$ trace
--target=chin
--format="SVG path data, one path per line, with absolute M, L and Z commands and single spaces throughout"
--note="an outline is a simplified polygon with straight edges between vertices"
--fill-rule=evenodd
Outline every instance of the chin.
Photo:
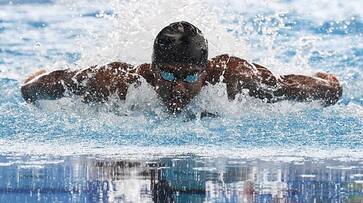
M 179 113 L 187 106 L 188 102 L 174 101 L 169 101 L 167 104 L 168 110 L 172 113 Z

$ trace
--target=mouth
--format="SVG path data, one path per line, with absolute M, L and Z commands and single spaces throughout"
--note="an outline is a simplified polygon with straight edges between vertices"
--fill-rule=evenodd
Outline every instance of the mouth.
M 174 98 L 170 98 L 166 104 L 167 107 L 169 111 L 171 111 L 173 113 L 178 113 L 182 111 L 182 109 L 189 103 L 184 99 L 182 98 L 184 97 L 172 97 Z
M 174 90 L 170 91 L 166 91 L 164 92 L 160 92 L 165 94 L 160 94 L 161 97 L 164 104 L 171 113 L 178 113 L 182 111 L 185 106 L 190 102 L 190 99 L 191 95 L 187 92 L 185 92 Z

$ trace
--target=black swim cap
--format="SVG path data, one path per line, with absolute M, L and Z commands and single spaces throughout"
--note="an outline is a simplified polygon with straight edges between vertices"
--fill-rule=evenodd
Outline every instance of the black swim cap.
M 204 69 L 206 67 L 208 58 L 208 44 L 202 33 L 198 28 L 191 24 L 184 21 L 173 23 L 166 27 L 161 30 L 157 36 L 154 42 L 152 61 L 153 64 L 158 64 L 162 63 L 175 64 L 179 63 L 184 64 L 190 64 L 197 65 Z

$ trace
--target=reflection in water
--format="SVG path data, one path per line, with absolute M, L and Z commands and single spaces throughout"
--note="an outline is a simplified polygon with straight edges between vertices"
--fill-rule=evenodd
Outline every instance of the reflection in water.
M 363 162 L 357 161 L 309 160 L 278 161 L 246 159 L 242 160 L 188 156 L 168 157 L 143 160 L 133 160 L 110 158 L 80 157 L 12 157 L 0 157 L 0 202 L 157 202 L 363 202 Z M 288 160 L 286 157 L 279 160 Z

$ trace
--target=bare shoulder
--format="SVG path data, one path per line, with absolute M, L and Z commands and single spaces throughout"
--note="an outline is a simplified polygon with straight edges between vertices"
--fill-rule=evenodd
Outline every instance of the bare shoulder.
M 80 70 L 79 73 L 90 73 L 105 74 L 116 75 L 124 73 L 128 73 L 128 72 L 133 70 L 133 66 L 130 64 L 122 62 L 114 62 L 104 65 L 98 65 L 92 66 L 88 68 Z
M 91 79 L 91 81 L 94 81 L 98 83 L 111 83 L 115 80 L 121 79 L 119 78 L 125 79 L 125 76 L 130 74 L 131 73 L 135 72 L 134 68 L 135 67 L 130 64 L 122 62 L 114 62 L 104 65 L 98 65 L 92 66 L 86 69 L 81 70 L 76 73 L 75 78 L 79 82 L 87 79 Z
M 122 62 L 113 62 L 106 65 L 100 67 L 101 70 L 106 71 L 112 71 L 110 72 L 118 74 L 119 72 L 123 73 L 127 73 L 135 71 L 134 70 L 134 66 L 130 64 Z
M 136 69 L 136 73 L 144 78 L 150 85 L 155 86 L 155 77 L 154 73 L 151 68 L 151 64 L 148 64 L 147 63 L 139 65 Z
M 208 78 L 206 80 L 212 84 L 214 84 L 220 81 L 221 76 L 224 76 L 224 79 L 232 77 L 235 75 L 246 74 L 251 74 L 256 71 L 256 67 L 244 59 L 235 56 L 231 56 L 227 54 L 222 54 L 224 55 L 219 55 L 209 60 L 207 68 Z
M 25 84 L 31 81 L 36 78 L 37 78 L 46 73 L 46 71 L 42 69 L 40 70 L 39 70 L 33 73 L 24 80 L 24 84 Z

